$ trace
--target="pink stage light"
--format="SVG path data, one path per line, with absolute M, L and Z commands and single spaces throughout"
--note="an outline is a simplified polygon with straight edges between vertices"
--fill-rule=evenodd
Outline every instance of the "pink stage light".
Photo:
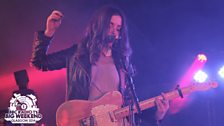
M 198 61 L 202 62 L 206 62 L 207 60 L 207 59 L 206 55 L 202 54 L 198 54 L 197 58 L 198 60 Z

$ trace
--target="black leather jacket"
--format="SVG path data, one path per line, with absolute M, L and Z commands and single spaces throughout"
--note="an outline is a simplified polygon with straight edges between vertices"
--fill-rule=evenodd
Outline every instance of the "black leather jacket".
M 45 36 L 43 31 L 39 31 L 41 32 L 36 32 L 35 35 L 33 47 L 33 51 L 31 59 L 31 65 L 35 66 L 38 69 L 44 71 L 58 70 L 63 68 L 67 68 L 67 83 L 66 100 L 79 99 L 87 100 L 89 96 L 89 89 L 90 79 L 91 81 L 90 73 L 91 67 L 88 55 L 85 55 L 79 58 L 78 59 L 74 57 L 74 53 L 76 53 L 77 49 L 77 45 L 75 44 L 71 47 L 61 51 L 54 53 L 50 54 L 46 54 L 50 43 L 52 38 L 47 37 Z M 148 115 L 147 114 L 146 120 L 150 122 L 150 126 L 158 126 L 158 124 L 154 118 L 154 112 L 150 113 L 152 114 Z M 120 92 L 122 93 L 123 97 L 125 96 L 124 89 L 121 89 L 121 85 L 120 87 Z M 118 66 L 116 61 L 115 60 L 115 65 L 118 70 Z M 124 101 L 127 103 L 125 99 L 124 97 Z M 120 76 L 119 69 L 118 71 L 118 72 Z
M 67 83 L 66 100 L 79 99 L 87 100 L 89 96 L 89 86 L 91 78 L 90 75 L 90 71 L 91 67 L 88 54 L 77 58 L 74 57 L 74 54 L 77 50 L 77 46 L 76 44 L 71 47 L 61 51 L 54 53 L 50 54 L 46 54 L 49 45 L 52 38 L 47 37 L 45 36 L 43 31 L 41 31 L 35 33 L 34 43 L 33 48 L 33 52 L 31 60 L 31 64 L 37 68 L 43 71 L 56 70 L 67 67 Z M 115 62 L 115 66 L 118 68 Z

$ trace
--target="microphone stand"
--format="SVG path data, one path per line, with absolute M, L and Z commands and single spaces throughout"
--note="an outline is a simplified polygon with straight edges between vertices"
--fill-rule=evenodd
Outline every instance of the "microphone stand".
M 141 121 L 140 118 L 140 117 L 142 113 L 140 108 L 139 101 L 136 94 L 134 85 L 133 81 L 132 76 L 130 73 L 130 70 L 134 70 L 133 69 L 131 64 L 129 68 L 124 60 L 124 59 L 128 58 L 127 57 L 123 57 L 122 61 L 121 59 L 121 65 L 122 63 L 124 70 L 128 73 L 125 76 L 126 80 L 125 78 L 126 86 L 127 84 L 126 90 L 128 94 L 128 99 L 130 103 L 129 104 L 129 116 L 131 120 L 129 120 L 130 124 L 130 126 L 136 126 L 135 123 L 135 115 L 134 115 L 135 113 L 134 104 L 137 110 L 137 114 L 138 120 L 137 124 L 139 125 Z M 127 98 L 126 96 L 126 92 L 125 95 L 126 99 Z M 119 38 L 118 40 L 120 40 Z
M 139 105 L 139 101 L 136 94 L 134 85 L 132 77 L 130 74 L 127 74 L 126 76 L 127 80 L 127 84 L 128 94 L 130 98 L 129 110 L 130 114 L 130 116 L 129 114 L 131 121 L 130 119 L 131 126 L 135 126 L 135 119 L 134 110 L 135 112 L 134 108 L 134 104 L 137 110 L 138 123 L 136 124 L 140 124 L 140 118 L 139 118 L 141 114 L 142 113 Z

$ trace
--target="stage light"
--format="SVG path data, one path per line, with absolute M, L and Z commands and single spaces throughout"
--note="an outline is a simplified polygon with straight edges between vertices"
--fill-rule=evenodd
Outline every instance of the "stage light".
M 206 62 L 207 60 L 207 59 L 206 55 L 202 54 L 198 54 L 197 59 L 198 61 L 202 62 Z
M 200 70 L 197 72 L 196 73 L 194 76 L 194 79 L 195 81 L 200 83 L 205 82 L 208 76 L 206 73 L 201 70 Z
M 218 72 L 219 76 L 222 78 L 224 78 L 224 66 L 222 66 Z
M 202 82 L 206 80 L 207 77 L 206 73 L 205 75 L 206 77 L 202 76 L 201 78 L 200 72 L 197 74 L 195 74 L 197 71 L 203 69 L 204 66 L 208 59 L 207 58 L 205 54 L 199 54 L 197 55 L 196 55 L 194 60 L 191 65 L 187 70 L 185 74 L 181 77 L 178 83 L 180 83 L 180 86 L 183 87 L 188 86 L 188 84 L 192 82 L 192 79 L 194 79 L 194 77 L 197 82 L 199 81 Z M 173 100 L 171 103 L 170 110 L 171 113 L 174 114 L 180 111 L 181 108 L 187 104 L 185 103 L 189 101 L 187 100 L 191 100 L 187 98 L 189 97 L 185 97 L 185 98 L 180 100 L 180 99 Z

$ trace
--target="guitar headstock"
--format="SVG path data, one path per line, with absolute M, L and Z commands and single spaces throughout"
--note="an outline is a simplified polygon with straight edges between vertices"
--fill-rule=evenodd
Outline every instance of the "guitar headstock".
M 210 82 L 198 83 L 194 82 L 193 84 L 194 90 L 202 90 L 202 91 L 211 89 L 212 88 L 217 88 L 218 87 L 218 83 L 214 81 L 212 81 Z

